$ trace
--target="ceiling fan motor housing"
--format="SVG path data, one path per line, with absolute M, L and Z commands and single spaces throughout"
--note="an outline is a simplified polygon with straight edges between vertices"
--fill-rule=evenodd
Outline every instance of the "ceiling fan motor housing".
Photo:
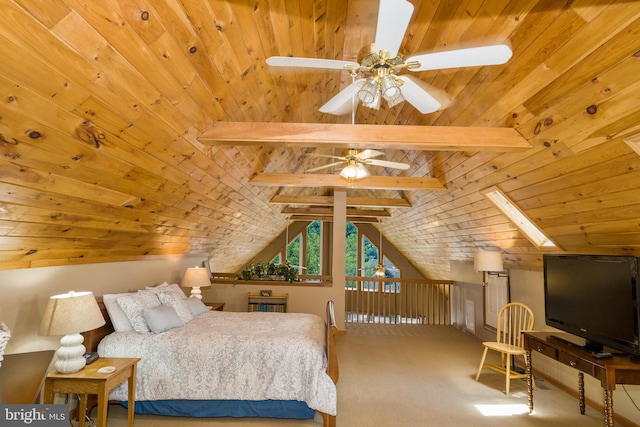
M 399 52 L 395 58 L 384 58 L 380 53 L 375 51 L 375 45 L 373 43 L 362 48 L 359 52 L 357 61 L 361 67 L 360 71 L 362 71 L 367 77 L 377 73 L 378 68 L 387 68 L 389 74 L 397 74 L 403 67 L 395 68 L 404 64 L 405 59 L 403 54 Z

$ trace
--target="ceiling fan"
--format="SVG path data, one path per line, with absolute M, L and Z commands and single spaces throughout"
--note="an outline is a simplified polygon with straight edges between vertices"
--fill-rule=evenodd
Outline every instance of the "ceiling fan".
M 385 153 L 375 150 L 368 149 L 362 150 L 349 149 L 342 152 L 342 156 L 337 156 L 317 154 L 310 154 L 311 156 L 337 159 L 338 161 L 328 164 L 307 170 L 306 172 L 312 172 L 328 168 L 345 163 L 347 164 L 339 174 L 345 178 L 354 179 L 363 178 L 370 175 L 369 171 L 366 169 L 365 165 L 371 165 L 406 170 L 409 168 L 409 164 L 376 159 L 375 158 L 383 155 Z
M 320 112 L 337 115 L 343 115 L 353 112 L 356 96 L 366 107 L 378 109 L 383 98 L 392 107 L 405 100 L 412 104 L 416 109 L 425 114 L 436 111 L 443 105 L 435 90 L 419 79 L 412 76 L 400 73 L 407 70 L 416 72 L 420 71 L 452 68 L 503 64 L 509 60 L 512 54 L 511 49 L 503 44 L 412 55 L 406 58 L 399 50 L 414 9 L 412 4 L 404 0 L 380 0 L 375 41 L 372 45 L 363 48 L 358 55 L 358 62 L 339 60 L 293 57 L 273 56 L 267 59 L 267 64 L 271 66 L 296 67 L 346 70 L 350 72 L 354 81 L 320 108 Z M 364 74 L 364 78 L 354 79 L 358 73 Z

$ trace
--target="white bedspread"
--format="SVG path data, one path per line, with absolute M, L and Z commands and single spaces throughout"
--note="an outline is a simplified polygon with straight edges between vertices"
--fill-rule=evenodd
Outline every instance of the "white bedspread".
M 317 315 L 292 313 L 244 313 L 211 311 L 200 316 L 183 326 L 160 334 L 129 332 L 114 332 L 102 340 L 98 348 L 99 354 L 104 357 L 141 357 L 137 370 L 136 401 L 176 399 L 197 400 L 296 400 L 306 402 L 311 409 L 336 415 L 336 387 L 326 372 L 327 363 L 325 351 L 325 323 Z M 126 382 L 112 390 L 109 399 L 127 400 Z

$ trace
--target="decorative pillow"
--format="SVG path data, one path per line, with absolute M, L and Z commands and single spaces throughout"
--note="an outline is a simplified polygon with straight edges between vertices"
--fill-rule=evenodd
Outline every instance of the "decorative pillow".
M 161 305 L 151 308 L 143 308 L 143 316 L 147 324 L 151 331 L 156 334 L 175 328 L 182 326 L 183 323 L 172 306 L 168 305 Z
M 134 294 L 130 294 L 119 297 L 116 301 L 126 315 L 134 330 L 141 333 L 146 332 L 151 332 L 143 316 L 143 312 L 144 308 L 151 308 L 160 305 L 160 301 L 155 293 L 147 290 L 140 290 Z
M 102 296 L 102 299 L 115 331 L 120 332 L 134 330 L 127 316 L 117 302 L 117 298 L 127 295 L 134 295 L 131 293 L 120 293 L 116 294 L 106 294 Z
M 181 321 L 185 324 L 189 322 L 194 318 L 186 303 L 186 298 L 183 298 L 174 292 L 163 292 L 157 295 L 162 304 L 169 305 L 173 307 Z
M 190 297 L 185 300 L 186 304 L 190 311 L 193 317 L 196 317 L 202 314 L 210 311 L 208 307 L 199 299 L 194 297 Z
M 169 284 L 165 282 L 161 284 L 154 287 L 146 287 L 146 289 L 151 291 L 157 294 L 161 293 L 165 293 L 174 292 L 183 299 L 186 299 L 187 297 L 181 288 L 178 284 Z

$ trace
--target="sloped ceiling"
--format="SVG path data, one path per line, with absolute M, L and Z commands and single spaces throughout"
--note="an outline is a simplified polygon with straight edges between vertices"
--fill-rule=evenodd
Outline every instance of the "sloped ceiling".
M 318 112 L 319 108 L 352 80 L 348 72 L 271 68 L 264 61 L 272 55 L 355 60 L 360 49 L 374 41 L 378 2 L 367 0 L 294 1 L 142 0 L 79 1 L 0 0 L 4 19 L 0 20 L 0 93 L 0 269 L 128 260 L 160 254 L 207 253 L 214 271 L 235 272 L 285 229 L 289 215 L 270 199 L 278 195 L 331 196 L 332 188 L 254 186 L 249 181 L 259 173 L 301 173 L 325 161 L 308 153 L 337 154 L 340 149 L 269 145 L 215 146 L 198 140 L 215 122 L 351 123 L 351 115 L 338 117 Z M 496 185 L 566 252 L 637 254 L 640 241 L 640 157 L 622 140 L 640 133 L 640 2 L 628 1 L 412 1 L 415 8 L 402 48 L 408 52 L 426 52 L 497 43 L 509 43 L 514 55 L 505 65 L 419 72 L 414 75 L 448 95 L 452 103 L 436 113 L 422 115 L 408 103 L 376 111 L 358 105 L 353 121 L 358 124 L 515 128 L 533 147 L 520 152 L 385 150 L 385 160 L 411 163 L 407 172 L 373 167 L 374 174 L 438 179 L 446 191 L 348 189 L 348 197 L 405 199 L 410 208 L 387 208 L 391 215 L 376 225 L 427 277 L 449 279 L 449 260 L 471 261 L 477 248 L 502 247 L 507 268 L 541 269 L 541 253 L 480 192 Z

